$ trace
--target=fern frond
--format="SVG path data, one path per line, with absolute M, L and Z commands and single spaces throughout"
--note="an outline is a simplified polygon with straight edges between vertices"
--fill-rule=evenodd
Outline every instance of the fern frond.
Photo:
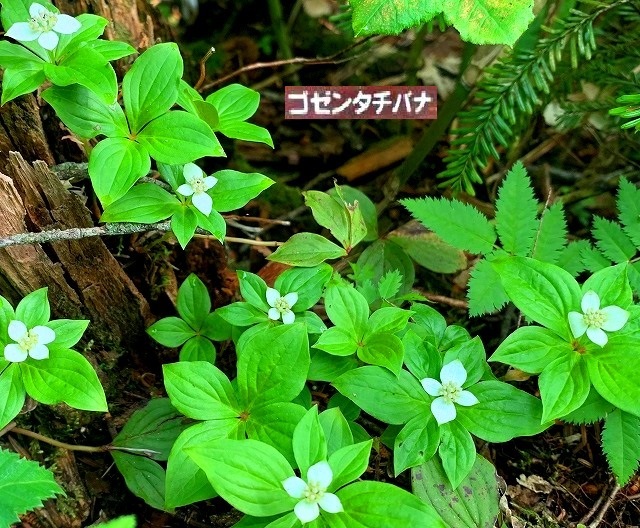
M 624 106 L 614 108 L 610 110 L 609 114 L 632 120 L 626 122 L 621 125 L 622 129 L 634 128 L 638 131 L 640 131 L 640 94 L 633 94 L 629 95 L 623 95 L 617 99 L 618 104 L 623 102 Z
M 584 240 L 577 240 L 569 243 L 560 253 L 557 264 L 575 277 L 580 273 L 585 270 L 585 266 L 583 263 L 583 253 L 591 247 L 588 241 Z
M 508 173 L 499 190 L 496 202 L 496 229 L 503 248 L 507 252 L 516 256 L 527 256 L 531 251 L 538 226 L 537 217 L 538 202 L 535 198 L 526 170 L 521 162 L 517 162 Z
M 636 252 L 636 247 L 618 224 L 600 217 L 594 217 L 593 228 L 592 234 L 596 240 L 596 245 L 601 252 L 610 260 L 616 263 L 621 263 L 633 258 Z
M 636 471 L 640 457 L 640 418 L 617 408 L 607 416 L 602 436 L 602 447 L 608 462 L 619 484 L 624 485 Z
M 562 102 L 560 105 L 564 112 L 559 116 L 555 126 L 558 130 L 567 131 L 575 129 L 581 126 L 593 113 L 600 112 L 608 113 L 613 104 L 613 99 L 609 98 L 593 101 L 585 101 L 577 103 L 570 103 Z
M 400 201 L 419 222 L 436 233 L 441 239 L 457 248 L 469 251 L 476 254 L 487 254 L 493 250 L 496 239 L 496 233 L 493 226 L 482 213 L 472 206 L 456 200 L 436 199 L 427 197 L 419 199 L 404 199 Z
M 592 273 L 599 271 L 612 265 L 612 262 L 608 259 L 597 249 L 587 243 L 588 244 L 581 248 L 580 257 L 583 268 Z
M 624 231 L 637 248 L 640 248 L 640 189 L 635 185 L 624 178 L 620 178 L 619 189 L 617 200 L 617 206 L 619 213 L 619 217 L 623 226 Z
M 477 316 L 494 312 L 500 310 L 509 300 L 500 280 L 500 277 L 487 259 L 482 259 L 476 263 L 472 270 L 468 284 L 467 296 L 469 304 L 469 316 Z
M 556 202 L 544 211 L 540 220 L 540 225 L 535 242 L 532 256 L 536 259 L 554 264 L 557 263 L 561 253 L 567 242 L 567 227 L 564 213 L 564 209 L 561 202 Z
M 473 184 L 483 182 L 477 167 L 486 165 L 490 157 L 500 158 L 495 145 L 508 147 L 518 115 L 522 116 L 531 115 L 539 103 L 540 93 L 549 94 L 557 64 L 562 60 L 568 46 L 571 66 L 577 67 L 579 55 L 589 60 L 596 47 L 595 34 L 593 26 L 594 21 L 603 14 L 628 2 L 628 0 L 617 0 L 607 4 L 599 2 L 591 13 L 573 10 L 568 18 L 555 29 L 548 30 L 549 36 L 539 41 L 534 52 L 520 50 L 502 59 L 493 67 L 486 69 L 486 74 L 479 83 L 476 95 L 481 101 L 469 111 L 459 114 L 460 128 L 451 132 L 460 134 L 451 144 L 455 147 L 444 160 L 447 165 L 447 169 L 437 176 L 446 180 L 442 184 L 473 194 Z

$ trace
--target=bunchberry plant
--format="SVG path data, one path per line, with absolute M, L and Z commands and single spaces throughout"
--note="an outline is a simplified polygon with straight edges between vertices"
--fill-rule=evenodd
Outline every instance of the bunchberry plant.
M 41 47 L 49 51 L 54 50 L 59 42 L 59 34 L 66 35 L 72 34 L 78 31 L 81 27 L 81 23 L 71 16 L 57 13 L 38 3 L 32 3 L 29 8 L 30 19 L 26 22 L 17 22 L 11 25 L 4 35 L 18 41 L 31 42 L 36 40 Z
M 94 369 L 83 355 L 71 349 L 81 338 L 90 321 L 78 320 L 50 320 L 50 309 L 46 287 L 32 292 L 20 301 L 15 310 L 6 299 L 0 296 L 0 345 L 2 352 L 0 359 L 0 394 L 4 395 L 0 404 L 0 429 L 8 424 L 22 409 L 27 394 L 37 401 L 46 404 L 54 404 L 62 402 L 79 409 L 107 412 L 107 404 L 104 393 Z

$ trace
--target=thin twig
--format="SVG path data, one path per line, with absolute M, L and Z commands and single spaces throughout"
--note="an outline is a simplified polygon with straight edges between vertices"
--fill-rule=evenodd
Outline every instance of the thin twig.
M 273 224 L 285 226 L 290 226 L 291 222 L 287 220 L 275 219 L 271 219 L 259 217 L 238 215 L 221 215 L 227 220 L 241 220 L 251 222 L 261 223 L 266 224 Z
M 590 523 L 589 528 L 597 528 L 600 524 L 604 518 L 604 517 L 611 506 L 616 496 L 622 487 L 616 483 L 613 487 L 606 501 L 592 523 Z
M 277 247 L 282 246 L 285 242 L 275 241 L 264 241 L 249 239 L 233 237 L 225 237 L 225 242 L 229 242 L 256 246 L 267 247 Z M 209 235 L 196 234 L 195 237 L 200 238 L 217 240 L 215 236 Z
M 448 305 L 458 309 L 468 310 L 468 303 L 465 301 L 448 297 L 443 295 L 436 294 L 425 291 L 420 288 L 415 288 L 420 294 L 424 296 L 429 300 L 435 302 Z
M 211 47 L 199 62 L 200 71 L 200 75 L 198 80 L 194 86 L 195 91 L 199 91 L 200 88 L 204 83 L 206 79 L 206 62 L 211 56 L 216 51 L 214 47 Z

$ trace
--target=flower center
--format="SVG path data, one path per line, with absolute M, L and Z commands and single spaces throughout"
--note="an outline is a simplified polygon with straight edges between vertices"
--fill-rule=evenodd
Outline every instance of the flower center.
M 462 388 L 453 382 L 442 383 L 442 387 L 440 390 L 440 394 L 444 399 L 448 403 L 453 403 L 457 401 L 461 392 L 462 392 Z
M 596 310 L 590 309 L 585 312 L 583 316 L 583 320 L 587 326 L 597 328 L 601 328 L 607 320 L 606 314 L 600 310 Z
M 38 336 L 31 334 L 29 331 L 23 338 L 18 341 L 19 346 L 23 351 L 28 352 L 34 348 L 38 343 Z
M 312 503 L 318 502 L 323 496 L 325 492 L 325 488 L 324 488 L 318 484 L 313 482 L 309 482 L 303 494 L 305 500 Z
M 195 194 L 205 193 L 206 191 L 206 186 L 203 178 L 194 178 L 190 183 L 191 186 Z
M 291 308 L 288 302 L 282 297 L 277 300 L 276 300 L 274 304 L 274 308 L 281 314 L 289 312 Z
M 58 17 L 56 13 L 50 12 L 44 12 L 38 16 L 30 18 L 29 25 L 30 29 L 35 32 L 45 33 L 51 31 L 54 26 L 56 25 Z

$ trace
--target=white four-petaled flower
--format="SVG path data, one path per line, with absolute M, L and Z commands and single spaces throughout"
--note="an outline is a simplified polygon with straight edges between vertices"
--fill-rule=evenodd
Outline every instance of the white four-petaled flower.
M 610 332 L 620 330 L 626 323 L 630 314 L 625 310 L 617 306 L 608 306 L 600 309 L 600 299 L 598 295 L 595 291 L 589 291 L 584 294 L 581 303 L 581 308 L 583 313 L 573 311 L 568 313 L 568 319 L 572 333 L 575 338 L 579 338 L 586 332 L 588 338 L 594 343 L 602 347 L 609 341 L 605 331 Z
M 14 362 L 23 362 L 29 357 L 38 360 L 47 359 L 49 356 L 49 351 L 46 345 L 54 341 L 56 336 L 53 330 L 45 326 L 36 326 L 29 330 L 22 321 L 12 320 L 8 326 L 8 336 L 17 343 L 7 344 L 4 349 L 4 356 L 7 361 Z
M 213 201 L 207 192 L 210 189 L 215 186 L 218 180 L 212 176 L 206 176 L 203 170 L 193 163 L 187 163 L 184 167 L 183 174 L 187 183 L 181 185 L 177 188 L 177 192 L 185 196 L 191 196 L 193 205 L 207 217 L 211 212 L 213 207 Z
M 298 299 L 298 295 L 295 291 L 282 296 L 280 295 L 279 291 L 273 288 L 267 288 L 266 295 L 267 304 L 271 307 L 268 312 L 268 317 L 273 320 L 277 320 L 281 318 L 284 324 L 292 324 L 295 320 L 295 314 L 291 309 Z
M 304 524 L 314 521 L 318 517 L 320 512 L 320 508 L 329 513 L 338 513 L 344 511 L 340 500 L 335 494 L 326 492 L 333 479 L 333 473 L 327 461 L 321 461 L 308 468 L 307 475 L 307 482 L 295 475 L 281 482 L 285 490 L 292 498 L 301 499 L 294 507 L 294 513 L 299 520 Z
M 70 34 L 74 33 L 80 29 L 81 25 L 76 19 L 68 15 L 60 14 L 50 11 L 44 6 L 38 3 L 32 3 L 29 9 L 30 20 L 26 22 L 18 22 L 13 24 L 4 35 L 19 41 L 29 42 L 36 40 L 43 48 L 51 51 L 55 49 L 58 44 L 59 40 L 58 34 Z
M 471 392 L 461 389 L 467 378 L 467 373 L 460 360 L 456 359 L 442 367 L 440 374 L 441 382 L 431 378 L 425 378 L 421 380 L 422 387 L 430 395 L 437 398 L 431 403 L 431 410 L 439 425 L 449 422 L 455 419 L 456 415 L 456 409 L 454 404 L 465 406 L 470 406 L 480 402 Z

